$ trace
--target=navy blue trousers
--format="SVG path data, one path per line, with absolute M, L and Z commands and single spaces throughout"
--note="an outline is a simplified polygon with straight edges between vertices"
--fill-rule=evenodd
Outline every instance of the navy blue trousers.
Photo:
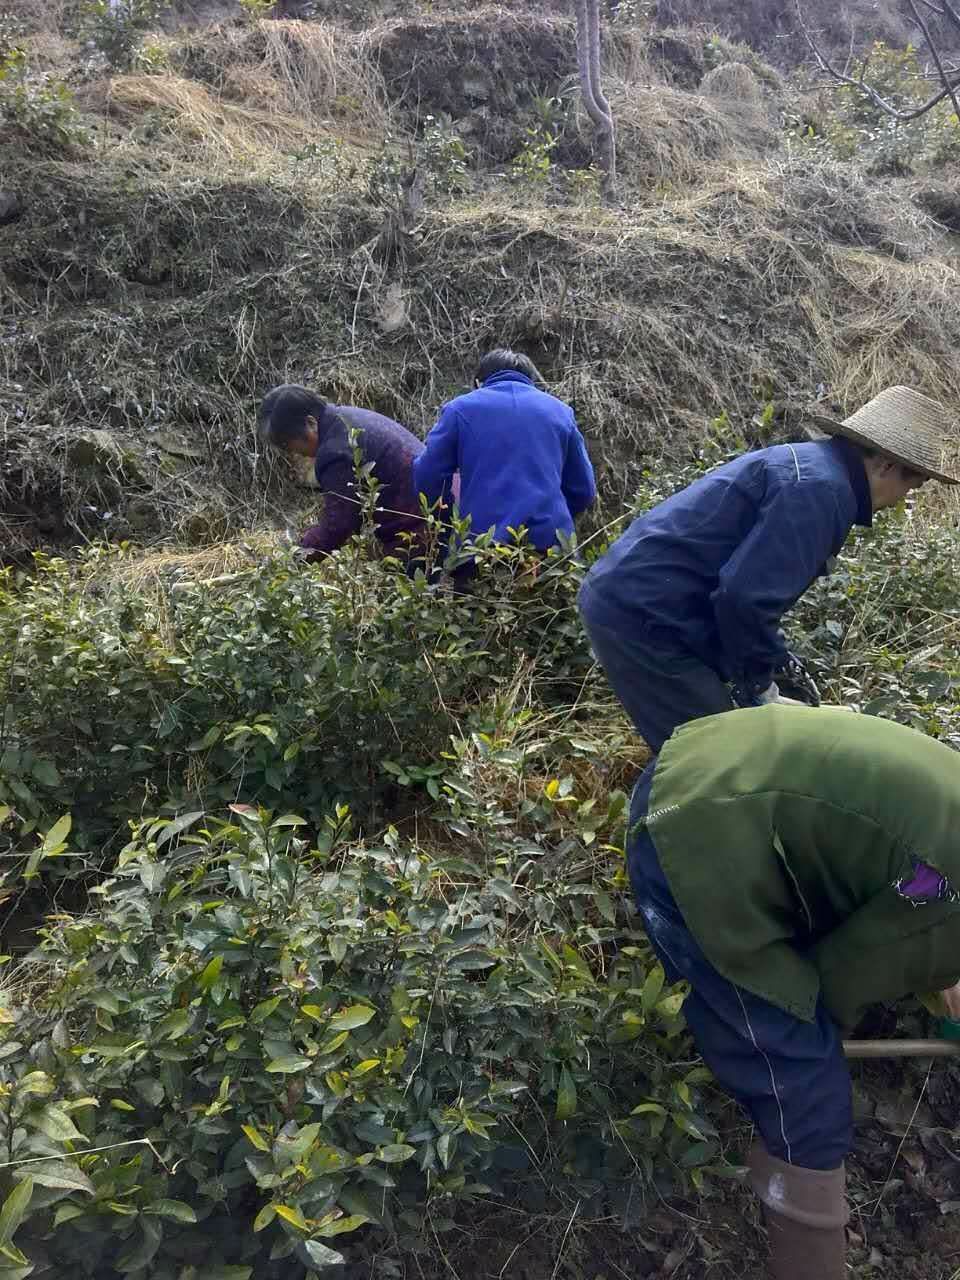
M 597 660 L 603 668 L 609 683 L 644 741 L 655 754 L 679 725 L 694 719 L 731 710 L 735 706 L 730 693 L 718 674 L 692 654 L 664 648 L 651 642 L 642 623 L 612 615 L 596 598 L 588 578 L 581 587 L 578 602 L 581 618 Z
M 688 929 L 670 890 L 648 829 L 637 824 L 647 813 L 655 760 L 639 778 L 633 792 L 626 850 L 631 886 L 649 938 L 670 982 L 686 980 L 691 988 L 682 1011 L 702 1057 L 722 1087 L 739 1101 L 749 1113 L 770 1155 L 791 1164 L 814 1170 L 836 1169 L 844 1161 L 852 1142 L 853 1128 L 851 1083 L 838 1028 L 820 1000 L 813 1023 L 805 1022 L 727 981 L 712 966 Z

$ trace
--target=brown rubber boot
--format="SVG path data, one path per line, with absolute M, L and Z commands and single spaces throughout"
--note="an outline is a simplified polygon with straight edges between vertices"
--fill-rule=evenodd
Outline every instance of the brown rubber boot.
M 770 1245 L 770 1275 L 773 1280 L 845 1280 L 846 1239 L 845 1226 L 849 1216 L 845 1195 L 845 1167 L 829 1171 L 811 1170 L 788 1164 L 770 1155 L 759 1143 L 751 1149 L 748 1161 L 751 1185 L 763 1203 Z

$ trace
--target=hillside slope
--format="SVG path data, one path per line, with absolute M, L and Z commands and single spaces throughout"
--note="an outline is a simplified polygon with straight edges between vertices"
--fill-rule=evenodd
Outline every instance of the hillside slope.
M 23 126 L 0 154 L 0 187 L 17 190 L 23 213 L 0 228 L 4 309 L 0 396 L 5 554 L 102 533 L 141 540 L 173 535 L 200 543 L 252 524 L 290 522 L 302 500 L 254 441 L 255 401 L 279 380 L 312 381 L 336 400 L 369 404 L 425 432 L 441 402 L 462 387 L 478 350 L 505 341 L 530 352 L 561 395 L 571 397 L 602 468 L 605 512 L 616 513 L 644 468 L 695 446 L 718 419 L 736 440 L 796 427 L 796 409 L 823 389 L 848 408 L 891 381 L 910 381 L 936 397 L 957 395 L 958 278 L 943 230 L 915 205 L 910 179 L 874 181 L 781 132 L 790 92 L 757 60 L 745 96 L 685 57 L 697 42 L 614 26 L 607 40 L 608 83 L 618 121 L 623 203 L 616 211 L 598 206 L 589 132 L 572 91 L 573 33 L 569 18 L 478 12 L 389 20 L 357 33 L 326 22 L 233 22 L 160 40 L 150 69 L 107 75 L 52 32 L 25 40 L 37 87 L 61 74 L 74 82 L 81 134 L 66 147 Z M 414 156 L 426 180 L 423 203 L 409 218 L 399 207 L 399 173 Z

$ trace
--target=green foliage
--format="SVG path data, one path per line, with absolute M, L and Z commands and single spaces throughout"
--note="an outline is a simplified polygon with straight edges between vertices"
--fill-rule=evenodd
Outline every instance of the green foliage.
M 123 71 L 133 66 L 144 34 L 154 26 L 158 18 L 168 7 L 168 0 L 84 0 L 80 10 L 80 34 L 91 42 L 112 69 Z
M 521 545 L 478 550 L 479 580 L 460 594 L 429 573 L 439 554 L 434 545 L 420 574 L 371 556 L 377 486 L 357 459 L 366 524 L 356 543 L 317 567 L 288 552 L 205 583 L 176 570 L 166 581 L 136 588 L 129 551 L 90 551 L 75 564 L 39 558 L 32 574 L 0 578 L 0 900 L 35 899 L 56 878 L 71 877 L 25 966 L 4 960 L 0 998 L 0 1280 L 40 1264 L 78 1276 L 303 1280 L 347 1259 L 385 1276 L 454 1229 L 462 1206 L 490 1196 L 538 1213 L 552 1193 L 602 1198 L 617 1211 L 691 1188 L 708 1194 L 725 1174 L 707 1071 L 693 1063 L 680 1018 L 683 989 L 669 987 L 629 909 L 622 857 L 628 788 L 637 770 L 636 744 L 625 721 L 596 723 L 597 689 L 573 601 L 583 571 L 572 554 L 535 558 Z M 904 721 L 959 746 L 958 536 L 907 511 L 884 516 L 801 601 L 787 625 L 829 698 Z M 645 508 L 743 446 L 741 424 L 721 413 L 698 457 L 676 472 L 645 476 L 637 502 Z M 771 387 L 757 386 L 760 428 L 773 425 Z
M 642 937 L 619 922 L 614 899 L 622 883 L 616 851 L 558 880 L 554 860 L 586 851 L 584 843 L 559 838 L 577 801 L 569 780 L 553 780 L 524 811 L 525 837 L 502 834 L 483 856 L 488 800 L 476 791 L 477 770 L 498 767 L 522 774 L 523 754 L 488 741 L 480 754 L 465 745 L 450 764 L 443 791 L 464 852 L 436 853 L 406 842 L 390 827 L 380 841 L 357 842 L 341 806 L 309 841 L 303 820 L 234 805 L 228 821 L 203 821 L 200 814 L 138 823 L 86 915 L 54 918 L 44 931 L 40 954 L 49 975 L 44 994 L 0 1010 L 0 1136 L 6 1155 L 0 1230 L 13 1265 L 27 1265 L 41 1246 L 56 1266 L 97 1278 L 139 1272 L 172 1277 L 185 1259 L 202 1274 L 294 1279 L 338 1262 L 344 1239 L 363 1228 L 361 1247 L 417 1249 L 451 1226 L 456 1203 L 498 1194 L 523 1202 L 532 1154 L 567 1176 L 633 1189 L 699 1183 L 716 1150 L 711 1123 L 697 1111 L 705 1073 L 680 1065 L 679 992 L 667 989 Z M 588 823 L 596 836 L 621 832 L 626 798 L 621 793 Z
M 423 128 L 417 146 L 417 163 L 425 167 L 430 185 L 436 191 L 448 194 L 462 193 L 467 187 L 467 165 L 468 153 L 463 141 L 448 118 L 439 118 L 429 115 L 424 119 Z
M 867 156 L 876 167 L 908 168 L 923 164 L 938 164 L 960 155 L 960 126 L 949 98 L 916 120 L 902 124 L 883 110 L 856 85 L 839 85 L 833 91 L 830 110 L 822 119 L 796 121 L 792 127 L 794 136 L 808 145 L 826 148 L 844 159 Z M 853 78 L 861 77 L 888 102 L 900 110 L 909 111 L 930 98 L 937 84 L 924 69 L 913 45 L 900 50 L 877 41 L 864 59 L 849 72 Z
M 63 83 L 31 70 L 24 48 L 13 44 L 0 51 L 0 124 L 16 128 L 29 148 L 45 151 L 67 150 L 87 139 L 72 93 Z
M 795 611 L 796 626 L 805 632 L 804 648 L 831 700 L 846 702 L 864 712 L 898 720 L 960 749 L 960 611 L 956 570 L 960 540 L 954 528 L 925 531 L 921 536 L 910 528 L 911 517 L 906 513 L 885 517 L 875 530 L 859 535 L 839 558 L 835 569 L 805 596 Z
M 532 122 L 524 131 L 525 140 L 520 150 L 511 163 L 510 175 L 513 181 L 523 185 L 540 186 L 552 175 L 554 168 L 553 153 L 562 140 L 570 118 L 570 96 L 562 90 L 556 94 L 537 94 L 531 102 Z M 581 180 L 579 193 L 583 193 L 585 184 Z M 580 170 L 579 174 L 586 175 L 591 170 Z
M 381 811 L 395 786 L 379 767 L 383 758 L 425 759 L 478 699 L 512 679 L 525 654 L 540 663 L 558 697 L 575 689 L 591 665 L 574 606 L 581 571 L 574 558 L 557 555 L 541 565 L 520 547 L 479 547 L 480 578 L 473 596 L 457 596 L 422 573 L 411 578 L 400 564 L 375 561 L 347 548 L 322 567 L 304 566 L 294 553 L 282 552 L 249 570 L 209 584 L 174 578 L 151 594 L 137 595 L 123 581 L 125 551 L 92 551 L 76 566 L 39 557 L 33 574 L 0 576 L 0 686 L 6 690 L 6 713 L 0 738 L 0 802 L 16 806 L 27 830 L 70 809 L 84 838 L 97 845 L 132 814 L 162 802 L 192 810 L 242 799 L 319 815 L 338 801 L 347 801 L 366 818 Z
M 242 11 L 249 20 L 256 21 L 266 18 L 272 13 L 275 7 L 275 0 L 239 0 Z
M 517 184 L 540 186 L 550 177 L 553 167 L 552 154 L 559 142 L 558 136 L 538 124 L 524 130 L 526 137 L 520 150 L 511 163 L 511 177 Z
M 402 201 L 404 179 L 416 171 L 424 176 L 426 191 L 443 195 L 462 193 L 468 185 L 467 165 L 468 153 L 466 146 L 448 118 L 439 118 L 429 115 L 424 119 L 421 133 L 415 142 L 408 143 L 405 156 L 396 140 L 388 133 L 380 152 L 370 163 L 366 176 L 368 195 L 374 203 L 388 208 L 399 207 Z
M 584 168 L 565 169 L 563 175 L 573 197 L 580 202 L 591 204 L 598 203 L 600 199 L 600 172 L 594 165 Z

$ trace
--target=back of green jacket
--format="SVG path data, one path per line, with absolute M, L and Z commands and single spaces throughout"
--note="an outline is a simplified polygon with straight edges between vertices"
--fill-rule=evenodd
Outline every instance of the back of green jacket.
M 704 718 L 681 727 L 664 746 L 655 772 L 647 823 L 670 887 L 689 927 L 713 966 L 732 982 L 803 1019 L 812 1020 L 818 991 L 840 1025 L 853 1026 L 867 1004 L 947 987 L 960 979 L 960 903 L 943 900 L 918 904 L 899 895 L 894 884 L 911 873 L 915 858 L 933 867 L 960 889 L 960 754 L 922 734 L 897 724 L 836 709 L 770 705 Z

